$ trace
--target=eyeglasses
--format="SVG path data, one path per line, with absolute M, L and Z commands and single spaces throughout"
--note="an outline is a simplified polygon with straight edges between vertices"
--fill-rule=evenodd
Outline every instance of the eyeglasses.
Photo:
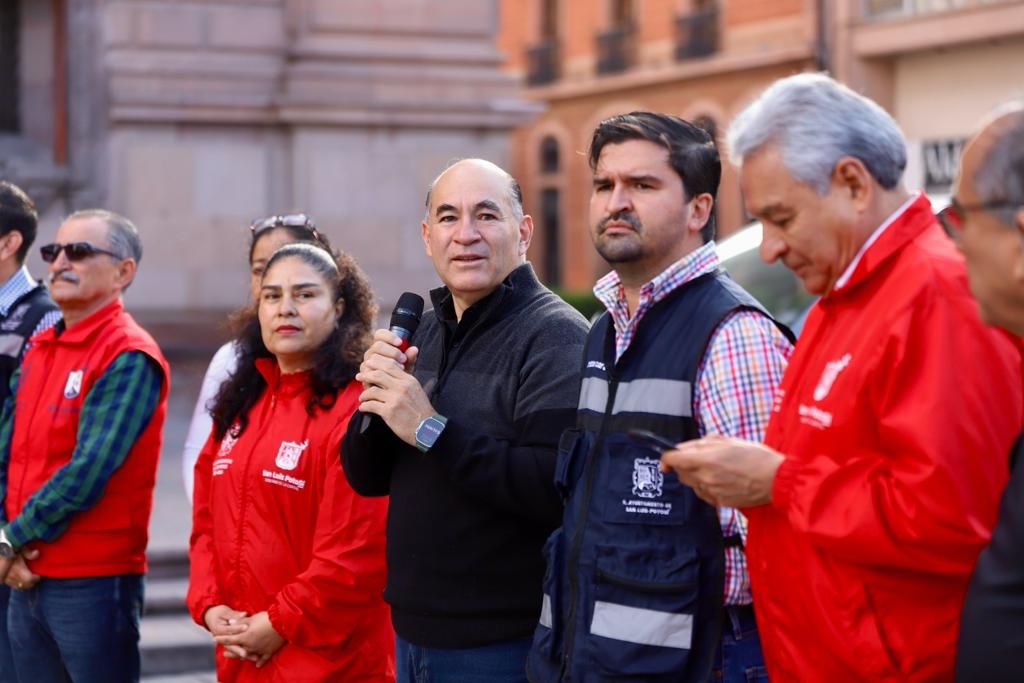
M 307 230 L 316 241 L 323 244 L 323 240 L 320 235 L 313 220 L 307 215 L 303 213 L 296 214 L 276 215 L 265 218 L 255 220 L 250 225 L 250 230 L 254 239 L 262 232 L 268 229 L 280 227 L 287 227 L 298 228 Z
M 954 196 L 949 205 L 937 213 L 937 217 L 943 227 L 949 235 L 954 237 L 962 232 L 966 214 L 973 211 L 987 211 L 1010 208 L 1015 208 L 1020 205 L 1020 201 L 998 200 L 971 205 L 961 205 Z
M 108 250 L 99 247 L 87 241 L 81 241 L 64 244 L 54 243 L 40 246 L 40 255 L 47 264 L 55 261 L 63 250 L 68 260 L 72 262 L 77 262 L 98 254 L 108 255 L 117 259 L 124 259 L 120 255 Z

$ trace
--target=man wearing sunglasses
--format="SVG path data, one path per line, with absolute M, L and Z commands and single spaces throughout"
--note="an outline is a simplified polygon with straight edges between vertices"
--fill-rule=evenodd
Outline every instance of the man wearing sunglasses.
M 36 235 L 38 218 L 33 202 L 20 188 L 6 181 L 0 181 L 0 375 L 0 376 L 0 407 L 8 397 L 10 379 L 20 362 L 30 337 L 54 325 L 60 318 L 60 313 L 43 284 L 35 281 L 23 263 Z M 6 622 L 6 613 L 11 589 L 0 585 L 0 681 L 13 680 L 15 675 Z
M 984 320 L 1018 337 L 1024 334 L 1024 102 L 1018 102 L 999 111 L 965 147 L 951 207 L 941 214 L 954 235 L 966 259 L 971 288 Z M 990 544 L 979 556 L 967 595 L 961 620 L 957 660 L 957 680 L 965 682 L 982 681 L 996 683 L 1021 680 L 1019 658 L 1024 649 L 1024 455 L 1024 433 L 1017 440 L 1010 454 L 1011 479 L 1002 497 L 998 519 Z
M 124 310 L 122 295 L 134 278 L 143 251 L 136 227 L 122 216 L 101 209 L 75 212 L 58 229 L 55 243 L 42 246 L 51 294 L 64 317 L 55 327 L 35 336 L 11 388 L 16 392 L 0 422 L 0 575 L 13 590 L 8 611 L 8 625 L 17 676 L 21 681 L 135 681 L 139 680 L 138 621 L 141 608 L 147 532 L 169 385 L 169 368 L 154 340 Z
M 1008 477 L 1004 456 L 1022 426 L 1021 355 L 1006 336 L 983 325 L 969 289 L 963 260 L 937 222 L 925 195 L 907 193 L 901 182 L 907 159 L 905 139 L 892 117 L 876 104 L 822 74 L 799 74 L 774 83 L 731 123 L 729 142 L 748 210 L 764 223 L 761 255 L 766 261 L 783 260 L 820 299 L 812 308 L 775 400 L 764 444 L 722 437 L 685 442 L 661 459 L 709 502 L 743 507 L 749 518 L 748 556 L 751 584 L 769 678 L 784 681 L 949 681 L 953 672 L 958 616 L 973 566 L 995 522 L 998 499 Z

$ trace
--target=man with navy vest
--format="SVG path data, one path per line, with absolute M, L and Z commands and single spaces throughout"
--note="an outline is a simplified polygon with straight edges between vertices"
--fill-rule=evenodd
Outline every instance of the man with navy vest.
M 743 551 L 745 522 L 737 510 L 706 505 L 691 490 L 658 470 L 658 452 L 627 434 L 643 428 L 676 443 L 715 432 L 761 439 L 792 345 L 788 336 L 753 298 L 721 271 L 715 248 L 713 207 L 721 169 L 715 142 L 704 130 L 671 115 L 636 112 L 604 120 L 594 132 L 588 157 L 594 174 L 590 208 L 592 235 L 597 250 L 613 269 L 593 289 L 608 309 L 588 334 L 576 429 L 563 434 L 555 480 L 567 501 L 562 524 L 546 545 L 548 567 L 542 611 L 527 669 L 537 683 L 558 680 L 706 681 L 713 675 L 725 681 L 760 680 L 764 675 Z
M 0 375 L 0 407 L 9 394 L 9 383 L 22 358 L 28 339 L 35 334 L 51 327 L 60 319 L 60 313 L 44 286 L 33 278 L 24 265 L 24 260 L 36 236 L 38 216 L 33 203 L 23 190 L 8 181 L 0 181 Z M 6 613 L 11 590 L 5 586 L 0 586 L 0 681 L 14 680 L 14 673 L 12 655 L 7 634 Z
M 63 321 L 35 337 L 12 384 L 14 394 L 0 420 L 0 575 L 13 590 L 9 606 L 8 625 L 17 676 L 20 681 L 135 681 L 139 679 L 138 623 L 142 602 L 148 525 L 169 385 L 169 368 L 154 340 L 123 310 L 122 293 L 134 279 L 142 251 L 137 228 L 124 217 L 101 209 L 74 212 L 58 229 L 56 240 L 39 251 L 48 265 L 51 295 L 63 314 Z

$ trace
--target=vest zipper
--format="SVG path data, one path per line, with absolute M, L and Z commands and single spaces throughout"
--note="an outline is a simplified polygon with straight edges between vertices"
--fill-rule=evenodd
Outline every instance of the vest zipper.
M 609 388 L 604 417 L 596 439 L 588 454 L 584 472 L 584 482 L 583 505 L 576 532 L 571 545 L 567 567 L 568 571 L 570 604 L 567 619 L 565 638 L 565 649 L 563 655 L 559 680 L 571 681 L 570 663 L 575 636 L 576 624 L 576 615 L 579 589 L 578 572 L 579 559 L 587 520 L 591 504 L 594 480 L 594 473 L 597 456 L 601 449 L 607 432 L 607 427 L 612 411 L 618 386 L 617 366 L 613 366 L 609 376 Z

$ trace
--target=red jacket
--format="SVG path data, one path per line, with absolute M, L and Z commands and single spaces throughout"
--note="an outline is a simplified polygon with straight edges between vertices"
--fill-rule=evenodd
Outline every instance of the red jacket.
M 757 619 L 769 676 L 778 681 L 951 681 L 960 608 L 972 568 L 994 525 L 999 497 L 1008 477 L 1006 454 L 1022 426 L 1021 357 L 1012 340 L 981 322 L 969 291 L 962 258 L 936 222 L 926 198 L 920 196 L 866 251 L 847 284 L 824 297 L 812 310 L 782 382 L 765 442 L 786 456 L 776 475 L 771 505 L 749 509 L 748 558 Z
M 224 658 L 218 647 L 217 667 L 218 681 L 393 681 L 393 639 L 388 610 L 382 596 L 385 580 L 384 540 L 387 498 L 362 498 L 351 490 L 340 467 L 339 444 L 358 402 L 360 386 L 353 382 L 338 394 L 334 407 L 307 415 L 308 374 L 281 375 L 274 360 L 260 359 L 256 364 L 269 386 L 249 412 L 249 426 L 236 438 L 230 433 L 218 442 L 210 436 L 196 463 L 188 606 L 196 622 L 204 626 L 203 615 L 207 608 L 221 604 L 252 614 L 266 610 L 274 628 L 288 642 L 259 670 L 250 662 Z
M 57 335 L 53 327 L 34 337 L 24 359 L 17 392 L 13 433 L 10 447 L 5 504 L 6 518 L 13 521 L 31 495 L 50 479 L 57 470 L 69 462 L 76 445 L 79 413 L 90 388 L 119 354 L 126 351 L 141 351 L 153 359 L 163 372 L 160 396 L 152 417 L 122 463 L 110 477 L 98 502 L 92 508 L 75 514 L 65 531 L 52 542 L 34 541 L 27 547 L 40 550 L 40 556 L 31 562 L 32 571 L 44 577 L 90 577 L 145 572 L 149 521 L 169 388 L 169 368 L 154 340 L 126 312 L 118 299 Z M 65 380 L 80 372 L 77 387 Z

